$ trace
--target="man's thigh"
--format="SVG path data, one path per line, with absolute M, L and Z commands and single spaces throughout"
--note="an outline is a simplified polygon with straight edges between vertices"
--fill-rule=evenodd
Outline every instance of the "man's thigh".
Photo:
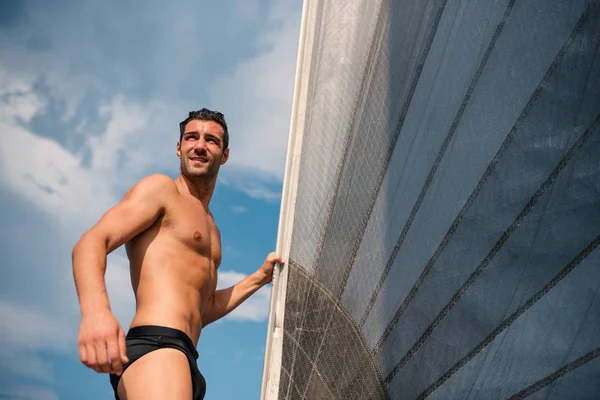
M 144 355 L 128 367 L 121 377 L 118 389 L 120 400 L 150 400 L 157 399 L 190 400 L 192 396 L 192 383 L 189 362 L 185 354 L 180 350 L 168 348 L 161 348 Z

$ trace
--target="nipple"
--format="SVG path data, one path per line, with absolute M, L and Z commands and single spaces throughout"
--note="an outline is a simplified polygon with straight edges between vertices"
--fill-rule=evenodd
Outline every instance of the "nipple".
M 201 240 L 202 236 L 200 232 L 198 231 L 196 231 L 193 236 L 195 240 Z

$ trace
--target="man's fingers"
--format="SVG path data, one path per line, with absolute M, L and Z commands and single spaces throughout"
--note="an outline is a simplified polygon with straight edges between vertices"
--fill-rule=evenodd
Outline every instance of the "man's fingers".
M 283 257 L 280 256 L 273 252 L 267 256 L 267 261 L 273 264 L 277 263 L 282 264 L 284 264 L 284 260 Z
M 122 364 L 128 363 L 129 361 L 126 352 L 126 347 L 125 334 L 123 330 L 119 328 L 118 333 L 118 339 L 119 351 L 121 359 Z
M 122 363 L 120 351 L 119 346 L 119 339 L 117 334 L 115 337 L 111 339 L 107 342 L 107 346 L 108 352 L 110 372 L 113 373 L 120 373 L 122 369 Z
M 97 360 L 95 347 L 91 344 L 92 345 L 89 344 L 85 345 L 85 350 L 87 357 L 87 362 L 86 366 L 87 366 L 97 372 L 100 372 L 98 368 L 98 362 Z
M 78 345 L 80 359 L 83 364 L 87 366 L 89 366 L 88 363 L 88 358 L 85 344 L 82 344 L 82 343 Z
M 106 342 L 102 341 L 98 341 L 95 345 L 95 350 L 97 361 L 98 372 L 109 373 L 110 371 L 110 366 L 108 362 L 108 359 Z

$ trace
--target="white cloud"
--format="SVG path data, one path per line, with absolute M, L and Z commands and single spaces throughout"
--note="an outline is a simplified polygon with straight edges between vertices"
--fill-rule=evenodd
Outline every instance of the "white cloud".
M 119 151 L 128 149 L 126 144 L 138 142 L 139 132 L 152 121 L 148 111 L 139 103 L 132 101 L 128 101 L 122 95 L 118 95 L 109 102 L 104 104 L 100 107 L 100 115 L 104 117 L 108 117 L 109 121 L 102 136 L 94 137 L 90 137 L 89 141 L 89 145 L 92 152 L 91 169 L 96 170 L 103 171 L 109 174 L 115 173 L 118 165 Z M 135 145 L 131 151 L 136 151 L 139 147 Z
M 0 119 L 0 162 L 3 178 L 14 190 L 32 201 L 41 209 L 46 211 L 68 226 L 80 221 L 86 223 L 114 203 L 115 198 L 109 186 L 107 191 L 108 183 L 104 177 L 81 167 L 79 157 L 67 151 L 53 140 L 37 136 L 13 122 Z M 84 221 L 79 220 L 83 217 Z
M 0 119 L 7 120 L 21 119 L 25 121 L 30 121 L 32 117 L 43 109 L 45 105 L 32 91 L 31 83 L 19 76 L 11 74 L 0 64 L 0 97 L 6 97 L 7 99 L 0 109 Z
M 28 91 L 34 83 L 43 83 L 48 89 L 50 94 L 65 104 L 65 114 L 61 117 L 66 119 L 72 118 L 80 102 L 89 88 L 99 86 L 98 80 L 91 75 L 87 74 L 75 75 L 70 73 L 70 68 L 68 64 L 69 57 L 59 54 L 63 52 L 58 46 L 51 52 L 33 52 L 23 46 L 7 40 L 5 36 L 0 36 L 0 45 L 5 55 L 10 53 L 10 57 L 4 57 L 0 63 L 0 81 L 5 93 L 18 91 L 18 86 Z M 6 80 L 12 84 L 5 85 Z
M 108 121 L 104 135 L 98 136 L 88 136 L 86 140 L 89 153 L 74 154 L 52 139 L 39 136 L 22 125 L 19 120 L 29 121 L 33 115 L 44 111 L 44 104 L 34 92 L 32 85 L 19 80 L 11 92 L 3 91 L 7 101 L 0 103 L 0 178 L 14 190 L 32 201 L 41 209 L 58 219 L 65 227 L 79 229 L 87 227 L 118 201 L 118 185 L 129 187 L 150 168 L 165 168 L 169 162 L 176 167 L 175 145 L 177 138 L 176 133 L 168 137 L 164 135 L 166 121 L 161 117 L 168 113 L 168 107 L 158 103 L 152 103 L 142 106 L 140 102 L 130 101 L 123 96 L 118 95 L 101 105 L 100 112 Z M 84 134 L 88 126 L 83 123 L 77 128 Z M 0 63 L 0 77 L 7 74 Z M 171 151 L 164 151 L 167 146 Z
M 253 321 L 258 322 L 264 321 L 268 316 L 270 296 L 271 290 L 270 286 L 264 286 L 256 292 L 248 299 L 229 314 L 224 319 Z M 226 288 L 232 286 L 246 277 L 247 275 L 238 272 L 230 271 L 220 271 L 218 278 L 217 288 L 220 289 Z
M 34 92 L 31 84 L 17 80 L 19 86 L 13 85 L 12 92 L 4 91 L 7 101 L 0 103 L 0 172 L 3 179 L 12 189 L 34 202 L 39 208 L 48 212 L 67 225 L 86 215 L 97 215 L 114 202 L 112 191 L 107 189 L 108 182 L 106 177 L 81 167 L 81 158 L 65 149 L 53 140 L 40 137 L 23 127 L 19 120 L 29 121 L 33 115 L 43 110 L 43 103 Z M 8 75 L 0 64 L 0 77 Z M 102 186 L 106 190 L 98 190 Z
M 31 91 L 31 87 L 30 80 L 25 78 L 19 74 L 10 72 L 5 68 L 0 68 L 0 97 L 8 95 L 12 93 L 17 93 L 27 92 Z M 36 107 L 34 111 L 37 112 L 38 108 Z M 15 110 L 20 111 L 20 109 L 18 108 Z M 27 120 L 31 117 L 26 117 Z M 0 67 L 2 66 L 0 63 Z

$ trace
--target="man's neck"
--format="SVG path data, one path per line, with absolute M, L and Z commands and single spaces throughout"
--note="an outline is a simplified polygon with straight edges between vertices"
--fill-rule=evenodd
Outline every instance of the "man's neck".
M 188 193 L 199 200 L 203 205 L 206 211 L 208 212 L 208 207 L 211 199 L 214 192 L 215 184 L 215 180 L 209 181 L 198 180 L 198 181 L 190 179 L 181 173 L 176 180 L 177 187 L 178 186 L 180 191 Z

